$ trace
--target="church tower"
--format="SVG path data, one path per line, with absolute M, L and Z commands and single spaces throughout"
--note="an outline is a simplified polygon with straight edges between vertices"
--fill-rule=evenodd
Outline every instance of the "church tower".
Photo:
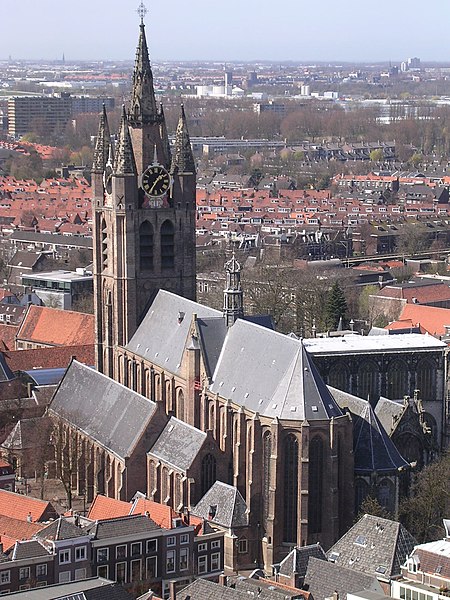
M 133 76 L 132 94 L 128 111 L 123 107 L 120 126 L 115 147 L 112 143 L 105 108 L 101 115 L 92 171 L 94 236 L 94 284 L 96 327 L 96 367 L 108 376 L 114 377 L 114 348 L 128 343 L 159 289 L 163 288 L 195 301 L 196 288 L 195 233 L 196 198 L 196 172 L 183 106 L 176 133 L 174 150 L 171 154 L 163 109 L 157 105 L 142 13 L 140 33 Z

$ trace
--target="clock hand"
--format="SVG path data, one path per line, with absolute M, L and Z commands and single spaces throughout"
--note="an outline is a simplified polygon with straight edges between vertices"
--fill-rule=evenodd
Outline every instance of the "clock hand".
M 151 193 L 155 187 L 160 180 L 164 178 L 164 175 L 159 175 L 154 182 L 150 190 Z

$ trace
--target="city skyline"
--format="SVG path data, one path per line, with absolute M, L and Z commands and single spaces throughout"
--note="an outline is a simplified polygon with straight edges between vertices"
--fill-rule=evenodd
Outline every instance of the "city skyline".
M 306 3 L 295 0 L 286 0 L 276 5 L 266 1 L 248 0 L 244 5 L 236 0 L 212 7 L 208 0 L 196 0 L 188 7 L 179 0 L 172 0 L 163 7 L 147 5 L 148 12 L 145 21 L 151 56 L 154 60 L 277 61 L 357 62 L 400 61 L 412 56 L 419 56 L 423 61 L 450 62 L 450 53 L 442 40 L 446 38 L 446 24 L 450 18 L 450 6 L 432 0 L 426 5 L 432 27 L 429 34 L 424 34 L 424 21 L 416 17 L 423 12 L 423 4 L 416 0 L 405 3 L 396 3 L 380 0 L 371 8 L 355 0 L 346 0 L 342 3 Z M 0 60 L 12 59 L 57 60 L 65 56 L 66 60 L 123 60 L 133 56 L 136 42 L 136 29 L 139 23 L 136 0 L 124 4 L 116 0 L 77 1 L 77 10 L 70 13 L 56 10 L 54 1 L 48 0 L 39 3 L 23 0 L 20 6 L 9 7 L 2 15 L 2 35 L 0 39 Z M 170 22 L 167 15 L 174 16 Z

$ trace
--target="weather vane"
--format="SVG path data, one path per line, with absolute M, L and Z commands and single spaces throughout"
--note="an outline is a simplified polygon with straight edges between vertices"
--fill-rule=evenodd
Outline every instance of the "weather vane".
M 143 24 L 144 18 L 148 11 L 143 1 L 141 0 L 141 2 L 136 12 L 137 12 L 141 19 L 141 24 Z

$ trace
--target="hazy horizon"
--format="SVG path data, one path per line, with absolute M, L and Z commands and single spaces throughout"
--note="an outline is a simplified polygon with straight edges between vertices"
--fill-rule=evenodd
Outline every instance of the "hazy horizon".
M 188 6 L 180 0 L 169 0 L 164 7 L 146 4 L 149 11 L 145 19 L 147 37 L 152 61 L 222 61 L 328 62 L 371 63 L 391 61 L 395 63 L 417 55 L 423 62 L 450 62 L 446 27 L 450 17 L 450 5 L 431 0 L 425 5 L 428 15 L 424 14 L 424 5 L 417 0 L 396 3 L 380 0 L 370 8 L 360 1 L 348 0 L 338 3 L 327 0 L 321 3 L 306 3 L 299 0 L 284 0 L 275 5 L 265 0 L 247 0 L 244 5 L 238 0 L 230 0 L 213 5 L 206 0 L 195 0 Z M 75 11 L 67 12 L 60 9 L 53 0 L 24 0 L 18 5 L 10 5 L 3 11 L 0 41 L 0 60 L 60 60 L 64 53 L 66 60 L 133 60 L 138 36 L 139 17 L 136 11 L 139 0 L 128 1 L 126 6 L 117 0 L 78 0 Z

